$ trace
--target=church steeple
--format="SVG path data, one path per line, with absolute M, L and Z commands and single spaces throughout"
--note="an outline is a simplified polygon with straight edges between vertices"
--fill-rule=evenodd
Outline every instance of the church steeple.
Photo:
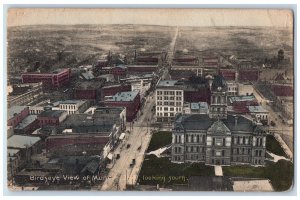
M 226 82 L 223 76 L 219 75 L 217 75 L 216 77 L 215 75 L 213 82 L 212 81 L 211 94 L 211 100 L 209 112 L 209 116 L 210 118 L 221 119 L 226 119 L 227 117 L 227 97 L 226 93 L 227 91 L 227 87 Z

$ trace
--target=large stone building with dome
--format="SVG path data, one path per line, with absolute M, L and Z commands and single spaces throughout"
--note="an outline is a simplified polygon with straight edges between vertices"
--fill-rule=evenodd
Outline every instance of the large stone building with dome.
M 233 165 L 237 164 L 258 165 L 265 165 L 266 141 L 266 132 L 260 122 L 253 120 L 242 115 L 228 114 L 227 111 L 227 89 L 226 83 L 223 77 L 219 75 L 215 76 L 211 86 L 211 100 L 208 114 L 177 114 L 174 120 L 172 131 L 172 162 L 178 163 L 195 162 L 202 162 L 208 165 Z

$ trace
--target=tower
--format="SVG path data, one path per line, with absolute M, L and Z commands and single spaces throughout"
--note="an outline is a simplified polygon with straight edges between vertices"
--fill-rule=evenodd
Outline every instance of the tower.
M 209 116 L 210 118 L 221 119 L 226 119 L 227 117 L 227 97 L 226 93 L 227 91 L 227 87 L 226 82 L 223 76 L 219 75 L 218 75 L 214 77 L 211 88 L 211 100 L 209 112 Z

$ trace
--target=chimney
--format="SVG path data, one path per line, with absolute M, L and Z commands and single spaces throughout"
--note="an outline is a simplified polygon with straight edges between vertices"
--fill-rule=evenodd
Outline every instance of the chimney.
M 235 128 L 237 126 L 238 120 L 238 116 L 234 116 L 235 118 Z

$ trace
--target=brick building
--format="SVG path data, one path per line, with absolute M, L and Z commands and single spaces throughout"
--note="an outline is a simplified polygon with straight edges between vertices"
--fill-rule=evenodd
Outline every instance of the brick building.
M 127 67 L 123 65 L 119 65 L 112 68 L 112 74 L 116 77 L 125 77 L 127 72 Z
M 38 115 L 39 126 L 41 127 L 48 126 L 57 126 L 66 119 L 67 115 L 68 115 L 66 111 L 58 110 L 46 110 L 48 111 L 44 111 Z
M 173 65 L 198 65 L 199 63 L 199 61 L 197 57 L 193 56 L 178 56 L 174 58 L 173 59 Z
M 74 90 L 74 98 L 80 100 L 100 100 L 101 98 L 101 87 L 103 86 L 103 82 L 101 81 L 85 81 L 77 84 Z
M 21 77 L 22 77 L 22 82 L 25 83 L 36 83 L 41 82 L 43 83 L 43 87 L 49 88 L 56 87 L 60 87 L 65 85 L 69 83 L 70 78 L 70 74 L 71 70 L 68 68 L 64 69 L 56 69 L 58 70 L 51 72 L 53 73 L 43 73 L 31 72 L 23 73 Z
M 17 134 L 30 134 L 35 130 L 39 128 L 39 123 L 37 119 L 37 115 L 30 115 L 23 119 L 21 123 L 20 123 L 14 128 L 14 132 Z
M 157 65 L 128 65 L 127 68 L 127 72 L 130 73 L 152 73 L 157 71 L 158 67 Z
M 131 84 L 129 83 L 125 83 L 123 84 L 114 84 L 103 86 L 101 89 L 101 100 L 104 100 L 104 97 L 111 96 L 112 96 L 118 93 L 119 92 L 127 92 L 131 91 Z
M 128 92 L 120 92 L 116 94 L 110 98 L 104 101 L 104 105 L 106 106 L 117 107 L 126 107 L 126 120 L 129 122 L 133 121 L 136 117 L 138 111 L 139 111 L 141 105 L 140 101 L 141 103 L 139 92 L 135 91 L 132 91 Z
M 8 113 L 7 120 L 8 118 L 7 125 L 8 126 L 12 126 L 12 128 L 14 128 L 26 118 L 29 114 L 29 107 L 25 106 L 14 106 L 8 109 Z

